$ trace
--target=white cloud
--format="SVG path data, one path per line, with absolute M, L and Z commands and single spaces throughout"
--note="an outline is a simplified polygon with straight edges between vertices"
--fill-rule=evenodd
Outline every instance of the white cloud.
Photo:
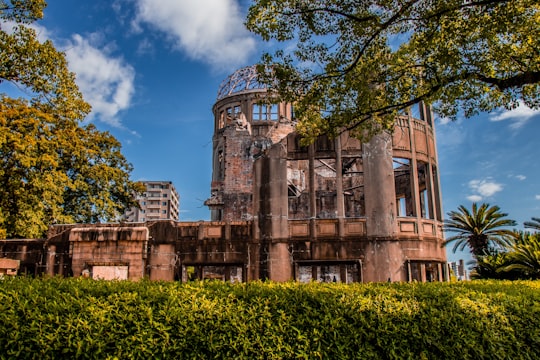
M 502 190 L 502 185 L 488 179 L 489 180 L 471 180 L 469 183 L 469 187 L 473 190 L 477 191 L 480 195 L 488 197 L 493 195 L 498 192 Z
M 477 195 L 471 195 L 467 196 L 467 199 L 471 201 L 472 202 L 478 202 L 482 200 L 483 198 L 481 196 Z
M 528 178 L 524 175 L 520 174 L 515 175 L 517 174 L 510 173 L 508 176 L 508 178 L 512 179 L 516 179 L 520 181 L 523 181 L 527 179 Z
M 538 200 L 540 200 L 540 195 L 535 195 L 535 199 Z
M 470 181 L 468 185 L 469 187 L 475 194 L 469 196 L 468 199 L 472 201 L 479 201 L 486 197 L 492 196 L 496 193 L 502 191 L 503 187 L 502 184 L 497 183 L 488 178 L 488 179 L 479 180 L 477 179 Z
M 137 8 L 137 16 L 133 26 L 138 27 L 144 23 L 167 34 L 169 38 L 179 50 L 183 51 L 192 59 L 205 62 L 216 69 L 231 70 L 244 64 L 255 49 L 256 43 L 243 24 L 243 19 L 237 0 L 136 0 Z
M 451 123 L 452 123 L 452 119 L 451 119 L 447 117 L 436 117 L 436 122 L 438 119 L 439 124 L 441 125 L 445 125 Z
M 93 34 L 88 38 L 84 38 L 76 33 L 68 42 L 59 41 L 65 50 L 69 70 L 76 74 L 76 82 L 85 100 L 92 105 L 92 112 L 89 116 L 89 120 L 95 117 L 104 122 L 117 127 L 122 127 L 117 116 L 120 111 L 129 108 L 134 91 L 135 70 L 121 59 L 112 57 L 107 46 L 98 48 L 92 44 L 101 40 L 99 35 Z M 48 29 L 34 23 L 29 26 L 35 30 L 40 42 L 51 39 L 56 40 L 53 35 Z M 3 29 L 13 30 L 14 23 L 5 23 Z
M 113 126 L 122 127 L 118 118 L 120 112 L 130 107 L 134 91 L 135 70 L 129 65 L 125 63 L 122 59 L 111 56 L 106 46 L 98 48 L 92 44 L 96 41 L 96 37 L 84 38 L 76 33 L 65 47 L 70 70 L 76 73 L 76 81 L 86 101 L 92 105 L 92 111 L 90 119 L 94 117 Z
M 521 102 L 520 102 L 519 106 L 515 109 L 504 111 L 491 115 L 490 118 L 491 121 L 498 121 L 511 120 L 513 123 L 509 126 L 513 129 L 518 129 L 525 125 L 529 119 L 535 116 L 540 114 L 540 110 L 534 110 L 528 107 Z

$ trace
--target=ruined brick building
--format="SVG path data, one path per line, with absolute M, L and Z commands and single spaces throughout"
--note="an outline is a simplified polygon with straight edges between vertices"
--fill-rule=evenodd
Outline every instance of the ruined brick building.
M 220 87 L 214 108 L 213 168 L 210 198 L 205 203 L 211 210 L 211 221 L 191 222 L 159 221 L 97 225 L 60 225 L 51 227 L 49 237 L 43 243 L 44 253 L 39 266 L 48 274 L 83 275 L 106 278 L 181 280 L 212 278 L 233 281 L 247 281 L 255 279 L 352 282 L 385 281 L 441 281 L 448 278 L 442 230 L 442 216 L 435 135 L 430 110 L 421 104 L 418 119 L 409 113 L 398 117 L 393 133 L 377 135 L 368 143 L 362 143 L 345 132 L 333 140 L 324 136 L 311 145 L 304 147 L 295 131 L 295 121 L 291 103 L 266 104 L 259 101 L 267 95 L 265 87 L 257 83 L 254 68 L 248 67 L 233 73 Z

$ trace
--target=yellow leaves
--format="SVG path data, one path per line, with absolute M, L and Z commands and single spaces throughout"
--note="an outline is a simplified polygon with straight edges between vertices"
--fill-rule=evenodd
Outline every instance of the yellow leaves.
M 69 222 L 77 220 L 83 222 L 91 222 L 115 217 L 133 203 L 132 190 L 137 188 L 129 179 L 130 166 L 119 151 L 120 143 L 109 134 L 100 132 L 92 126 L 79 127 L 74 120 L 53 116 L 51 107 L 36 104 L 32 106 L 26 101 L 1 97 L 0 102 L 0 181 L 3 185 L 0 189 L 0 211 L 5 215 L 0 221 L 0 228 L 6 228 L 6 237 L 40 237 L 50 224 L 56 221 Z
M 34 21 L 43 17 L 43 9 L 45 8 L 46 4 L 45 0 L 11 0 L 11 6 L 6 6 L 4 0 L 0 1 L 0 19 L 7 20 L 24 23 L 30 23 Z

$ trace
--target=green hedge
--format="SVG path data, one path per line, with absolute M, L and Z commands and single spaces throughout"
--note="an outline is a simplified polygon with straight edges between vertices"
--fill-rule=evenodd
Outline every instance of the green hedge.
M 90 358 L 146 359 L 151 358 L 190 359 L 480 359 L 540 359 L 540 282 L 527 281 L 513 282 L 407 283 L 355 284 L 242 283 L 198 282 L 184 284 L 143 281 L 139 282 L 101 281 L 53 278 L 48 279 L 8 278 L 0 281 L 0 358 L 35 359 Z

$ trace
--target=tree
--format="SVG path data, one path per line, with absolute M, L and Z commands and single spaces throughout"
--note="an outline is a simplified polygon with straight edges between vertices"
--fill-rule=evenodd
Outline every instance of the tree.
M 27 89 L 33 101 L 50 105 L 54 110 L 71 119 L 82 119 L 90 112 L 90 106 L 84 100 L 75 82 L 75 75 L 68 70 L 67 62 L 63 53 L 56 50 L 51 41 L 40 42 L 34 29 L 28 26 L 43 16 L 43 10 L 46 5 L 45 0 L 12 0 L 8 2 L 0 0 L 0 82 L 9 81 L 23 89 Z
M 448 213 L 449 219 L 445 220 L 444 230 L 448 232 L 453 232 L 458 233 L 451 237 L 447 238 L 443 244 L 455 243 L 453 250 L 454 252 L 458 249 L 463 251 L 467 246 L 476 258 L 492 253 L 498 247 L 505 247 L 514 234 L 512 230 L 505 229 L 505 227 L 517 225 L 515 221 L 505 218 L 508 214 L 500 212 L 499 206 L 491 206 L 485 203 L 478 207 L 476 203 L 472 203 L 472 212 L 462 205 L 458 207 L 458 211 L 452 211 Z
M 354 130 L 360 138 L 392 127 L 396 115 L 416 103 L 423 102 L 434 105 L 441 116 L 455 118 L 462 109 L 466 117 L 501 107 L 513 109 L 521 102 L 532 108 L 540 109 L 540 30 L 539 23 L 540 3 L 536 0 L 448 0 L 444 1 L 412 0 L 256 0 L 249 10 L 246 24 L 249 29 L 267 41 L 274 40 L 298 45 L 284 47 L 272 54 L 267 53 L 258 67 L 261 79 L 284 100 L 295 102 L 295 114 L 299 118 L 298 131 L 312 139 L 321 133 L 335 134 L 343 129 Z
M 74 121 L 67 121 L 50 113 L 50 106 L 36 104 L 32 105 L 25 100 L 0 97 L 0 228 L 5 230 L 4 236 L 10 238 L 43 236 L 49 225 L 53 223 L 89 222 L 105 221 L 115 219 L 128 207 L 136 206 L 133 194 L 145 190 L 128 179 L 132 168 L 120 152 L 120 143 L 108 133 L 98 131 L 92 124 L 81 127 Z
M 509 265 L 508 257 L 506 251 L 498 252 L 500 251 L 495 251 L 491 254 L 487 255 L 482 255 L 477 257 L 471 274 L 471 278 L 478 279 L 499 279 L 514 280 L 520 278 L 520 273 L 515 271 L 503 271 L 504 268 Z
M 97 222 L 116 219 L 129 207 L 138 206 L 134 196 L 145 191 L 145 187 L 142 183 L 130 181 L 129 177 L 132 167 L 121 153 L 121 144 L 110 133 L 98 131 L 94 125 L 90 124 L 84 127 L 78 127 L 70 129 L 71 141 L 62 150 L 61 166 L 67 174 L 70 186 L 65 189 L 63 201 L 63 209 L 65 213 L 70 215 L 76 223 Z
M 530 221 L 528 221 L 524 222 L 524 227 L 532 229 L 537 232 L 540 232 L 540 218 L 532 217 Z
M 129 176 L 132 168 L 121 153 L 120 143 L 109 133 L 99 131 L 92 125 L 81 126 L 80 122 L 90 112 L 90 106 L 84 100 L 75 82 L 75 75 L 68 70 L 64 54 L 56 50 L 50 41 L 40 43 L 34 30 L 27 26 L 42 17 L 45 0 L 0 0 L 0 82 L 8 81 L 25 90 L 28 95 L 26 99 L 12 99 L 0 93 L 0 238 L 42 237 L 49 224 L 56 223 L 108 221 L 116 218 L 128 207 L 135 205 L 134 194 L 143 190 L 140 184 L 130 181 Z
M 526 232 L 518 232 L 516 235 L 507 255 L 508 265 L 504 266 L 500 271 L 509 272 L 518 272 L 521 274 L 521 278 L 540 279 L 540 237 L 539 233 L 533 234 Z

